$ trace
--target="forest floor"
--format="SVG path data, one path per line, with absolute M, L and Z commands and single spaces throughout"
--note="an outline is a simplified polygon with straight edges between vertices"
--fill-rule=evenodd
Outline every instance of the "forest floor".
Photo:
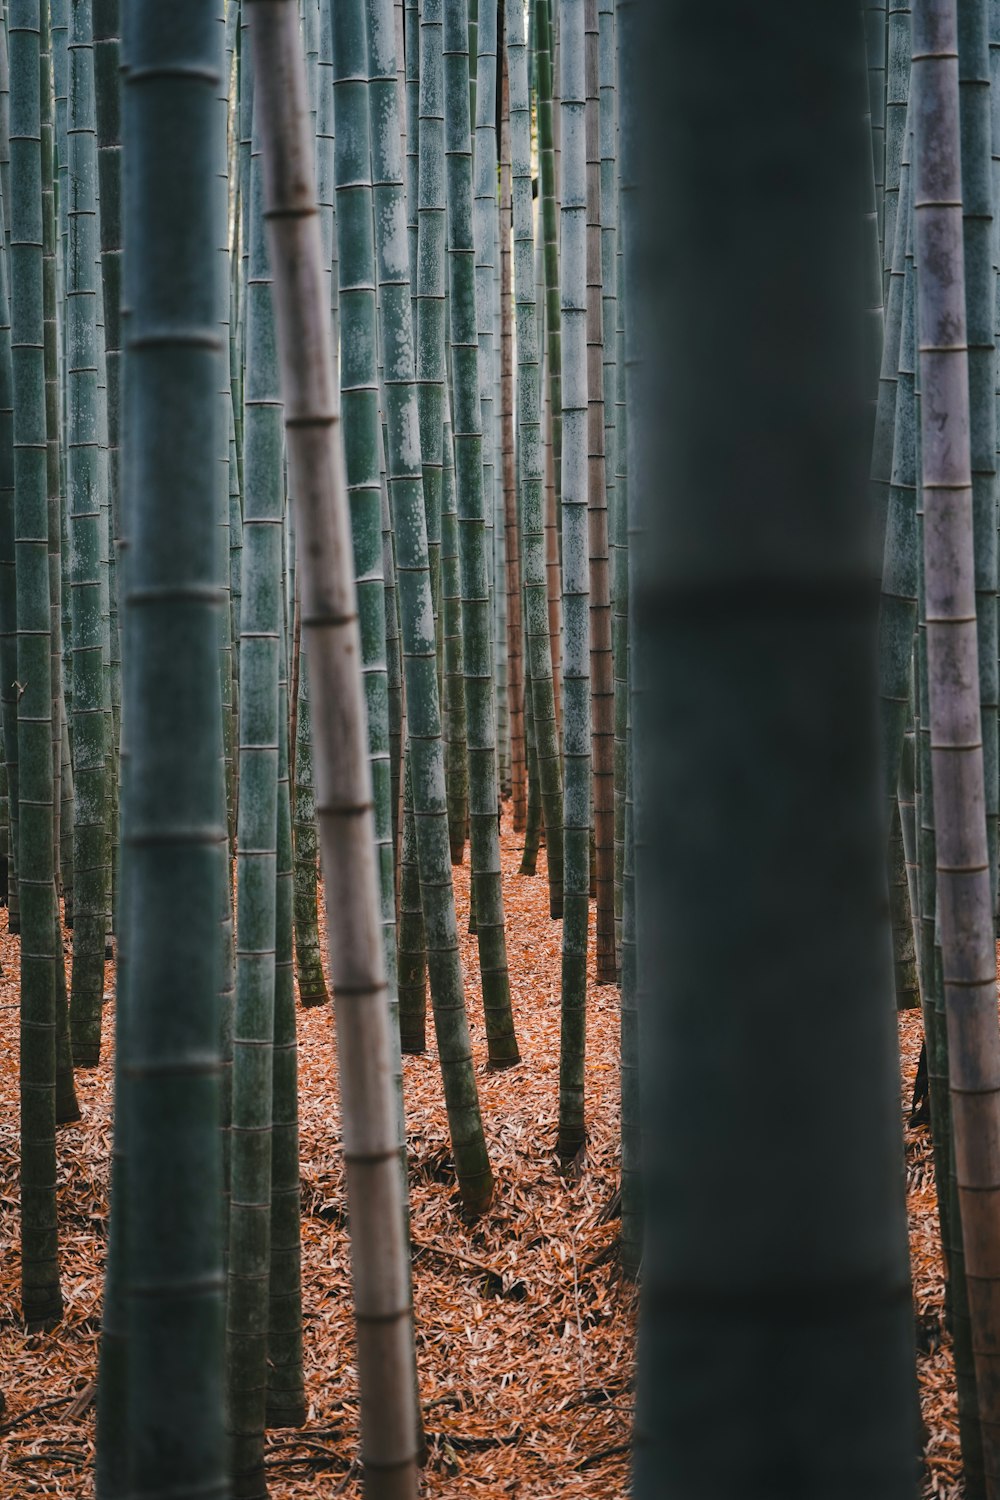
M 455 870 L 473 1045 L 496 1183 L 494 1207 L 473 1227 L 459 1216 L 432 1029 L 427 1054 L 405 1060 L 417 1347 L 429 1456 L 423 1479 L 426 1496 L 586 1500 L 626 1494 L 632 1402 L 636 1292 L 618 1270 L 613 1200 L 618 1183 L 618 1000 L 615 988 L 594 982 L 592 929 L 588 1037 L 588 1157 L 578 1182 L 560 1176 L 554 1151 L 558 1083 L 560 928 L 549 920 L 543 849 L 535 879 L 519 877 L 520 843 L 506 815 L 502 843 L 509 959 L 522 1064 L 509 1072 L 487 1073 L 475 936 L 467 935 L 468 866 Z M 26 1336 L 19 1323 L 18 1184 L 18 944 L 0 911 L 0 1387 L 0 1496 L 90 1496 L 93 1492 L 94 1404 L 111 1138 L 111 1045 L 113 1002 L 107 1003 L 101 1067 L 76 1074 L 83 1119 L 59 1130 L 60 1242 L 66 1315 L 52 1333 Z M 333 1028 L 330 1009 L 299 1010 L 304 1321 L 308 1425 L 270 1434 L 267 1457 L 271 1500 L 361 1494 L 357 1462 L 357 1403 Z M 956 1500 L 962 1494 L 950 1339 L 943 1328 L 943 1278 L 928 1130 L 906 1126 L 906 1167 L 920 1378 L 927 1443 L 927 1496 Z M 904 1120 L 920 1047 L 920 1012 L 899 1016 Z M 106 990 L 114 991 L 113 965 L 107 965 Z
M 560 925 L 549 920 L 544 848 L 535 878 L 518 876 L 522 840 L 513 836 L 508 810 L 501 835 L 508 952 L 521 1064 L 512 1070 L 488 1073 L 475 936 L 467 935 L 468 864 L 454 870 L 474 1055 L 496 1186 L 490 1213 L 472 1227 L 459 1218 L 439 1069 L 430 1020 L 426 1055 L 404 1059 L 418 1361 L 429 1450 L 423 1493 L 446 1500 L 462 1497 L 606 1497 L 626 1493 L 631 1416 L 636 1292 L 620 1275 L 615 1250 L 618 1220 L 609 1218 L 619 1178 L 618 991 L 595 983 L 593 925 L 588 1013 L 588 1148 L 586 1168 L 577 1182 L 560 1176 L 554 1149 L 558 1097 Z M 4 910 L 0 916 L 0 1387 L 0 1496 L 90 1496 L 93 1492 L 94 1404 L 110 1163 L 113 1002 L 106 1003 L 101 1066 L 75 1075 L 83 1120 L 59 1129 L 58 1176 L 64 1319 L 51 1333 L 25 1336 L 19 1321 L 18 1142 L 18 939 L 9 937 Z M 267 1459 L 271 1500 L 361 1494 L 357 1463 L 357 1401 L 333 1022 L 329 1007 L 299 1011 L 300 1137 L 307 1426 L 269 1435 Z M 107 964 L 106 992 L 114 990 L 113 964 Z

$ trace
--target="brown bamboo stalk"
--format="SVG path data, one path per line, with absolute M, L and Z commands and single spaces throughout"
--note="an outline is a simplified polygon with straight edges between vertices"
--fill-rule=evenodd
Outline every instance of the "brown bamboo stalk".
M 314 150 L 296 0 L 251 0 L 256 109 L 260 110 L 265 188 L 291 485 L 300 506 L 302 621 L 308 643 L 319 830 L 326 887 L 328 937 L 334 994 L 352 1261 L 365 1492 L 373 1500 L 413 1500 L 417 1493 L 417 1436 L 413 1392 L 413 1327 L 399 1157 L 399 1128 L 393 1099 L 389 1008 L 380 922 L 380 901 L 359 634 L 344 461 L 332 356 L 328 294 L 314 182 Z

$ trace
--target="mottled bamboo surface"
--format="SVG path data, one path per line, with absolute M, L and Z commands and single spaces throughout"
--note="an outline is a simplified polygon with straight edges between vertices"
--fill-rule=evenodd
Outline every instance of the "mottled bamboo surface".
M 558 1097 L 560 925 L 549 920 L 544 849 L 534 879 L 517 875 L 522 840 L 513 836 L 508 811 L 501 836 L 511 984 L 522 1063 L 508 1072 L 488 1073 L 475 937 L 467 935 L 468 863 L 455 871 L 471 1031 L 497 1193 L 490 1214 L 471 1227 L 459 1219 L 433 1029 L 428 1023 L 429 1052 L 404 1061 L 420 1384 L 429 1449 L 422 1492 L 432 1497 L 618 1497 L 627 1493 L 627 1448 L 631 1424 L 636 1293 L 619 1273 L 615 1251 L 619 1163 L 617 990 L 595 984 L 592 903 L 588 1021 L 588 1161 L 579 1181 L 560 1177 L 554 1151 Z M 18 1184 L 18 945 L 0 916 L 0 1390 L 0 1497 L 93 1495 L 94 1382 L 105 1247 L 110 1148 L 113 1000 L 105 1005 L 101 1067 L 76 1073 L 83 1120 L 59 1129 L 59 1200 L 64 1318 L 49 1334 L 26 1336 L 19 1323 Z M 307 1426 L 270 1434 L 267 1460 L 271 1500 L 359 1495 L 356 1390 L 334 1036 L 331 1013 L 299 1009 L 303 1260 Z M 106 991 L 114 990 L 113 964 L 107 964 Z

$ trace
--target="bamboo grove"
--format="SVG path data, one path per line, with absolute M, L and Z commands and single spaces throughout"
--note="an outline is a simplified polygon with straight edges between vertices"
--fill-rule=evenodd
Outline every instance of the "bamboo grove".
M 114 1053 L 115 1115 L 97 1410 L 97 1496 L 265 1497 L 265 1432 L 305 1423 L 295 1007 L 333 1003 L 342 1107 L 365 1492 L 376 1500 L 416 1496 L 422 1436 L 408 1237 L 404 1056 L 436 1046 L 460 1214 L 488 1216 L 496 1188 L 473 1054 L 452 869 L 467 861 L 489 1068 L 523 1066 L 499 861 L 502 815 L 522 840 L 521 879 L 544 877 L 561 947 L 559 1084 L 546 1151 L 571 1175 L 586 1172 L 588 970 L 620 991 L 621 1271 L 643 1282 L 633 1468 L 636 1495 L 751 1496 L 763 1473 L 785 1494 L 915 1495 L 919 1447 L 893 1005 L 920 1009 L 967 1495 L 1000 1500 L 1000 1054 L 995 981 L 1000 845 L 1000 671 L 997 648 L 1000 256 L 1000 5 L 990 0 L 884 0 L 818 12 L 803 31 L 798 9 L 635 0 L 5 0 L 0 7 L 0 764 L 9 930 L 21 940 L 21 1312 L 29 1330 L 51 1329 L 62 1315 L 56 1184 L 60 1126 L 79 1118 L 73 1075 Z M 116 957 L 115 1036 L 103 1022 L 105 957 Z

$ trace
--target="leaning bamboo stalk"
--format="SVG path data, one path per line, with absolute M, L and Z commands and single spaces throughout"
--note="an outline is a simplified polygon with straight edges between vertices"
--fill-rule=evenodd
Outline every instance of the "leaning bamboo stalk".
M 916 98 L 914 175 L 924 512 L 924 553 L 933 787 L 937 840 L 937 891 L 944 978 L 955 1158 L 982 1431 L 986 1495 L 1000 1495 L 1000 1360 L 997 1322 L 1000 1288 L 1000 1245 L 996 1231 L 1000 1209 L 1000 1037 L 996 1017 L 996 965 L 986 824 L 977 645 L 969 400 L 955 0 L 918 0 L 913 13 L 913 66 Z
M 313 146 L 295 0 L 249 0 L 264 159 L 266 207 L 275 275 L 274 288 L 291 479 L 301 510 L 303 623 L 312 662 L 318 816 L 326 884 L 328 928 L 337 1030 L 357 1328 L 363 1462 L 367 1495 L 401 1500 L 417 1490 L 415 1409 L 412 1388 L 413 1344 L 396 1115 L 391 1084 L 391 1053 L 372 799 L 349 520 L 313 172 Z

